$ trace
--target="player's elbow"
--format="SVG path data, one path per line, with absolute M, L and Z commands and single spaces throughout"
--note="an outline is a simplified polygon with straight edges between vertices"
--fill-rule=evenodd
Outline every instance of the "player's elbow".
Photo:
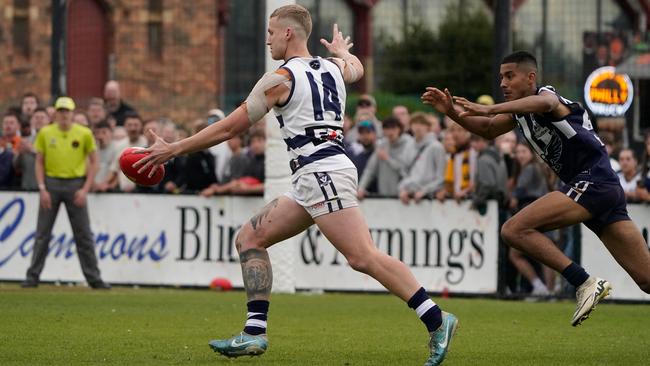
M 237 135 L 233 127 L 231 127 L 224 130 L 223 135 L 223 140 L 226 141 L 231 139 Z
M 554 99 L 548 98 L 544 98 L 539 105 L 538 111 L 535 112 L 540 113 L 549 113 L 553 111 L 557 106 L 559 102 L 557 99 L 553 98 Z
M 364 69 L 363 65 L 359 65 L 358 68 L 358 79 L 359 81 L 363 77 L 365 73 L 365 69 Z

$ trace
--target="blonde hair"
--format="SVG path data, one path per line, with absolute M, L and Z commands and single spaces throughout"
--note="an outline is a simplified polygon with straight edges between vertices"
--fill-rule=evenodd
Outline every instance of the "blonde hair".
M 416 112 L 411 115 L 410 122 L 410 124 L 420 124 L 424 125 L 428 127 L 431 127 L 431 123 L 428 117 L 425 113 L 421 112 Z
M 312 27 L 312 20 L 309 11 L 305 8 L 299 5 L 287 5 L 276 9 L 270 16 L 270 18 L 276 17 L 280 20 L 287 20 L 294 26 L 299 33 L 303 33 L 304 38 L 307 39 L 311 33 Z

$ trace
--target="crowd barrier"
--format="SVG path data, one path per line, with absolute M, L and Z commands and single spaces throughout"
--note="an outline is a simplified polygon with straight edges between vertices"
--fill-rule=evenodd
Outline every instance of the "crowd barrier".
M 114 284 L 131 284 L 177 286 L 207 286 L 213 278 L 227 278 L 236 287 L 243 286 L 234 240 L 238 227 L 265 204 L 261 197 L 220 196 L 207 199 L 196 196 L 121 194 L 90 194 L 88 202 L 97 255 L 104 280 Z M 498 215 L 496 202 L 490 202 L 484 216 L 470 208 L 470 203 L 425 201 L 417 205 L 404 206 L 395 199 L 370 199 L 363 200 L 361 206 L 377 248 L 405 262 L 428 291 L 474 294 L 496 294 L 498 277 Z M 382 291 L 383 287 L 372 278 L 352 270 L 316 227 L 312 227 L 299 235 L 291 260 L 282 263 L 292 263 L 296 290 Z M 0 280 L 23 280 L 31 257 L 38 209 L 38 194 L 31 192 L 1 192 L 0 197 Z M 40 280 L 65 282 L 83 281 L 67 216 L 62 206 L 54 227 L 48 259 Z M 620 267 L 614 263 L 596 238 L 583 228 L 582 260 L 585 266 L 614 283 L 614 298 L 646 300 L 650 298 L 639 290 Z M 648 205 L 630 205 L 630 212 L 647 237 L 650 209 Z

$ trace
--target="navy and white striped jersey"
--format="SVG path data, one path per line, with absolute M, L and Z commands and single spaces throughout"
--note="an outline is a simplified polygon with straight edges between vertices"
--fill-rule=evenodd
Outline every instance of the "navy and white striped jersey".
M 568 183 L 579 174 L 589 174 L 593 182 L 616 182 L 617 178 L 610 165 L 609 158 L 604 145 L 593 130 L 591 122 L 586 111 L 580 104 L 571 101 L 558 94 L 552 86 L 538 87 L 537 95 L 544 91 L 555 93 L 560 102 L 569 108 L 570 114 L 559 120 L 550 113 L 540 114 L 515 114 L 514 116 L 524 136 L 536 153 L 547 163 L 563 182 Z
M 346 97 L 346 90 L 341 70 L 338 65 L 331 61 L 320 57 L 306 58 L 295 57 L 287 61 L 281 68 L 287 70 L 291 75 L 292 84 L 289 98 L 284 105 L 274 107 L 274 111 L 281 128 L 281 134 L 286 144 L 289 155 L 292 160 L 292 170 L 294 174 L 302 174 L 310 172 L 325 172 L 355 167 L 345 153 L 343 145 L 343 127 Z

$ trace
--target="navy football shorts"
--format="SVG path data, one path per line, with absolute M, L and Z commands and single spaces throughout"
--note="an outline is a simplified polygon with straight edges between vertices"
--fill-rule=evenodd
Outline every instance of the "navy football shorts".
M 563 186 L 560 191 L 564 193 L 582 206 L 592 214 L 593 218 L 583 223 L 598 236 L 606 226 L 619 221 L 627 220 L 631 220 L 626 209 L 626 199 L 624 191 L 618 182 L 591 182 L 588 175 L 579 175 L 569 183 Z

